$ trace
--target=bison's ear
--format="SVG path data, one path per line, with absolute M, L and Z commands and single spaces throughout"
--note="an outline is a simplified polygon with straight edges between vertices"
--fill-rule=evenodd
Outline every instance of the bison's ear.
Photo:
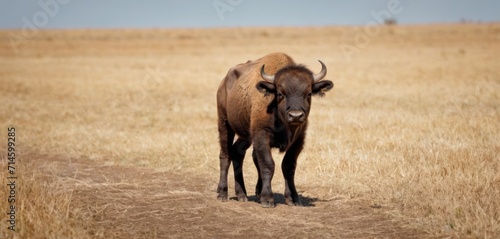
M 265 81 L 260 81 L 256 86 L 257 90 L 266 95 L 270 94 L 274 94 L 276 90 L 275 85 L 272 83 Z
M 325 92 L 326 92 L 332 89 L 334 85 L 333 82 L 332 82 L 328 80 L 323 80 L 313 84 L 312 91 L 313 95 L 315 95 L 324 96 Z

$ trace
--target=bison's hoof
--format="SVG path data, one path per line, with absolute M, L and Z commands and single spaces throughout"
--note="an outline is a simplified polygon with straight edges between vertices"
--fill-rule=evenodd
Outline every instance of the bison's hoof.
M 248 200 L 249 199 L 245 196 L 238 196 L 237 199 L 238 201 L 243 202 L 247 202 Z
M 260 193 L 256 193 L 256 201 L 260 203 L 260 199 L 261 197 Z
M 223 195 L 218 195 L 217 199 L 222 202 L 227 202 L 228 200 L 228 196 L 226 195 L 227 196 Z
M 289 206 L 297 206 L 301 207 L 303 206 L 301 202 L 301 201 L 294 202 L 292 201 L 286 201 L 286 204 Z
M 262 207 L 265 208 L 274 208 L 275 206 L 275 205 L 274 201 L 262 201 L 261 204 Z

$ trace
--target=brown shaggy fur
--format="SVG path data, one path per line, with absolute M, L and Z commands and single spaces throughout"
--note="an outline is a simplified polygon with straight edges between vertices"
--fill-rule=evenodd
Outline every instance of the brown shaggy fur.
M 302 65 L 296 65 L 292 58 L 283 53 L 271 53 L 257 60 L 237 65 L 229 70 L 219 87 L 217 94 L 218 122 L 219 136 L 221 148 L 220 155 L 220 179 L 218 189 L 218 200 L 227 201 L 227 172 L 232 161 L 235 178 L 235 189 L 238 200 L 247 202 L 247 195 L 243 179 L 242 168 L 243 159 L 246 151 L 252 143 L 254 145 L 253 160 L 259 172 L 259 177 L 256 189 L 256 194 L 263 207 L 274 207 L 274 200 L 271 188 L 271 180 L 274 174 L 274 162 L 271 156 L 270 148 L 279 148 L 281 152 L 286 152 L 282 165 L 282 169 L 285 180 L 285 202 L 290 205 L 301 205 L 294 183 L 294 176 L 297 158 L 303 147 L 307 125 L 307 119 L 311 103 L 311 95 L 321 95 L 333 87 L 333 83 L 327 80 L 314 82 L 313 73 Z M 264 64 L 266 74 L 275 75 L 275 79 L 273 83 L 262 80 L 260 69 Z M 239 138 L 234 142 L 235 134 Z

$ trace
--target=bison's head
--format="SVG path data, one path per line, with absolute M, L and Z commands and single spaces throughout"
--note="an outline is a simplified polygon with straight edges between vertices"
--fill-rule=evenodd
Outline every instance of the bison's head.
M 261 69 L 261 77 L 265 80 L 259 82 L 256 86 L 259 91 L 267 95 L 271 94 L 275 95 L 277 109 L 279 116 L 283 122 L 296 126 L 306 122 L 311 106 L 311 96 L 316 95 L 323 96 L 323 94 L 333 88 L 333 83 L 328 80 L 321 80 L 326 76 L 327 70 L 323 62 L 319 61 L 322 65 L 322 69 L 318 74 L 314 74 L 308 69 L 301 65 L 293 65 L 282 68 L 274 75 L 267 75 L 264 70 L 264 64 Z

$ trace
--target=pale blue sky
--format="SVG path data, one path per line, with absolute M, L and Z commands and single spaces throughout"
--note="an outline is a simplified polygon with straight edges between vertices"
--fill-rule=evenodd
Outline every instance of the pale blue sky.
M 37 28 L 163 28 L 208 27 L 263 26 L 310 26 L 333 25 L 362 25 L 376 21 L 377 14 L 383 17 L 389 16 L 396 19 L 399 24 L 456 23 L 462 19 L 485 22 L 500 22 L 500 1 L 496 0 L 344 0 L 302 0 L 184 0 L 145 1 L 120 0 L 0 0 L 0 29 L 8 29 L 29 27 L 30 23 Z M 393 3 L 392 8 L 388 5 L 389 1 Z

